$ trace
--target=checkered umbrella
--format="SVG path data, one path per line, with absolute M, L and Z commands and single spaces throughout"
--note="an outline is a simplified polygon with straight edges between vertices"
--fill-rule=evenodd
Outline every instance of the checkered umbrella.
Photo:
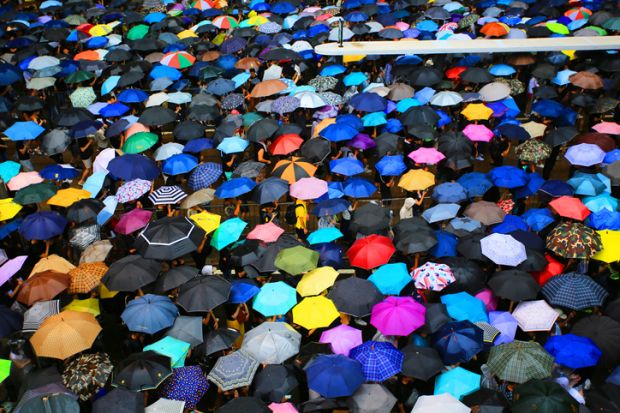
M 108 267 L 102 262 L 94 262 L 92 263 L 81 263 L 80 265 L 69 272 L 69 276 L 71 277 L 71 281 L 68 292 L 72 294 L 79 293 L 88 293 L 98 286 L 102 277 L 103 277 L 108 270 Z
M 116 198 L 119 202 L 123 203 L 138 199 L 145 194 L 151 189 L 152 182 L 150 181 L 139 179 L 134 179 L 136 180 L 129 181 L 124 184 L 118 189 L 116 194 Z
M 228 355 L 220 357 L 213 368 L 208 375 L 208 379 L 217 385 L 222 391 L 226 391 L 241 387 L 248 386 L 252 383 L 255 374 L 258 368 L 259 363 L 242 350 L 238 350 Z
M 211 185 L 217 181 L 222 174 L 222 168 L 221 164 L 211 162 L 207 162 L 200 165 L 193 170 L 188 180 L 188 184 L 190 188 L 194 191 L 202 189 L 207 188 Z
M 592 307 L 600 307 L 608 295 L 607 291 L 590 277 L 586 275 L 573 272 L 552 277 L 542 288 L 542 293 L 550 305 L 576 310 L 581 310 Z
M 200 366 L 185 366 L 173 370 L 173 374 L 164 381 L 158 388 L 159 394 L 167 399 L 185 401 L 185 408 L 191 409 L 195 408 L 197 404 L 208 389 L 209 383 Z
M 385 342 L 368 341 L 350 350 L 349 357 L 358 361 L 362 364 L 363 371 L 366 381 L 382 382 L 396 374 L 400 373 L 404 357 L 403 353 L 396 349 L 391 343 Z
M 26 331 L 36 331 L 40 326 L 43 321 L 51 316 L 60 313 L 60 300 L 51 300 L 49 301 L 41 301 L 34 304 L 24 313 L 23 330 Z
M 545 300 L 537 300 L 535 301 L 531 301 L 521 302 L 515 309 L 512 314 L 517 321 L 519 327 L 525 332 L 536 331 L 550 331 L 559 315 Z
M 502 344 L 491 349 L 487 364 L 491 372 L 501 380 L 517 383 L 524 383 L 533 379 L 542 379 L 550 376 L 554 358 L 548 353 L 544 349 L 539 343 L 532 341 L 526 342 L 517 340 L 509 343 Z
M 188 196 L 178 185 L 174 185 L 172 186 L 162 186 L 157 189 L 148 196 L 149 200 L 155 205 L 169 205 L 176 204 Z
M 501 332 L 501 331 L 492 325 L 488 323 L 483 321 L 473 323 L 483 331 L 483 341 L 486 343 L 493 343 L 494 341 Z

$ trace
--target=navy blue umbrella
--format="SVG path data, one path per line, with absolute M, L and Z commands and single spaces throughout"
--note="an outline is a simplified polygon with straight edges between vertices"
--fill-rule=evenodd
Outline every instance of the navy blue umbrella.
M 593 307 L 600 307 L 608 295 L 606 290 L 589 276 L 572 272 L 559 275 L 553 277 L 546 282 L 541 291 L 546 300 L 550 305 L 575 310 L 581 310 Z
M 213 140 L 206 138 L 200 138 L 194 139 L 189 141 L 183 148 L 183 152 L 190 153 L 200 153 L 201 151 L 214 148 Z
M 67 223 L 67 220 L 60 214 L 54 211 L 40 211 L 32 214 L 26 217 L 19 228 L 19 232 L 26 240 L 47 240 L 63 233 Z
M 60 181 L 68 179 L 73 179 L 78 175 L 78 171 L 74 168 L 70 167 L 64 167 L 60 165 L 56 164 L 52 164 L 43 168 L 39 173 L 40 176 L 46 179 L 53 180 L 58 180 Z
M 308 382 L 308 387 L 326 398 L 343 397 L 351 396 L 361 385 L 365 380 L 361 364 L 357 361 L 342 355 L 319 355 L 306 366 L 305 370 Z
M 228 181 L 219 186 L 215 191 L 215 195 L 220 198 L 234 198 L 249 192 L 256 186 L 256 183 L 252 180 L 246 177 L 241 177 L 239 178 L 235 178 Z
M 453 234 L 449 232 L 441 230 L 434 231 L 437 239 L 437 244 L 430 249 L 429 252 L 432 256 L 439 258 L 444 257 L 452 257 L 457 255 L 457 250 L 458 238 Z
M 222 96 L 235 90 L 236 86 L 234 81 L 228 79 L 218 78 L 209 83 L 207 87 L 207 92 L 215 95 Z
M 0 66 L 0 86 L 7 86 L 12 84 L 23 79 L 21 72 L 18 68 L 8 63 L 2 63 Z
M 544 117 L 557 118 L 563 115 L 566 107 L 557 101 L 549 99 L 540 99 L 535 102 L 532 107 L 532 111 L 535 112 Z
M 221 44 L 219 49 L 223 53 L 228 54 L 232 54 L 237 52 L 241 50 L 246 46 L 247 42 L 243 37 L 234 36 L 227 39 Z
M 573 196 L 573 190 L 571 186 L 564 181 L 560 180 L 548 180 L 539 187 L 538 191 L 542 192 L 554 198 L 562 196 Z
M 496 135 L 501 135 L 514 140 L 524 141 L 530 138 L 529 133 L 522 127 L 518 124 L 510 123 L 500 124 L 496 129 L 495 132 Z
M 321 244 L 316 244 L 311 246 L 312 249 L 320 253 L 319 260 L 319 266 L 330 266 L 337 269 L 339 268 L 343 268 L 344 264 L 342 259 L 343 255 L 342 248 L 335 243 L 325 243 Z
M 384 98 L 374 93 L 367 92 L 363 92 L 353 96 L 349 101 L 349 105 L 360 111 L 367 112 L 376 112 L 385 110 L 387 106 L 387 100 Z
M 125 154 L 121 156 L 116 157 L 109 162 L 107 169 L 113 177 L 127 181 L 130 181 L 135 179 L 154 180 L 161 173 L 155 162 L 151 159 L 143 155 L 135 154 Z
M 439 353 L 445 364 L 452 364 L 469 361 L 477 354 L 482 351 L 484 346 L 483 339 L 483 330 L 467 320 L 448 323 L 443 326 L 432 336 L 433 346 Z
M 93 135 L 100 129 L 102 125 L 99 121 L 89 120 L 83 120 L 74 125 L 70 130 L 69 135 L 75 139 L 83 138 L 88 136 Z
M 218 163 L 211 162 L 207 162 L 197 166 L 192 172 L 188 180 L 188 184 L 192 190 L 197 191 L 197 190 L 207 188 L 217 181 L 222 174 L 222 165 Z
M 269 177 L 257 185 L 254 189 L 252 195 L 252 199 L 260 205 L 276 201 L 281 198 L 284 194 L 288 193 L 289 185 L 287 181 L 276 177 Z

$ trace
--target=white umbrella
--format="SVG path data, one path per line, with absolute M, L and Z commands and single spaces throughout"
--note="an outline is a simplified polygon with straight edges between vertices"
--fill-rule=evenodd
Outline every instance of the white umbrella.
M 112 248 L 112 243 L 108 240 L 101 240 L 95 242 L 87 247 L 82 253 L 80 257 L 80 264 L 85 263 L 101 262 L 105 260 Z
M 289 47 L 296 52 L 300 52 L 309 50 L 313 50 L 313 46 L 308 42 L 304 40 L 298 40 Z
M 145 104 L 146 107 L 159 106 L 164 103 L 168 101 L 169 97 L 167 93 L 163 92 L 159 92 L 152 95 L 150 95 Z
M 185 401 L 173 400 L 161 398 L 154 403 L 150 405 L 145 408 L 145 413 L 183 413 L 185 406 Z
M 294 95 L 294 96 L 299 99 L 300 103 L 300 107 L 304 108 L 308 108 L 312 109 L 321 107 L 327 105 L 327 104 L 317 93 L 309 91 L 303 91 Z
M 279 364 L 290 358 L 298 353 L 301 340 L 301 335 L 286 323 L 276 322 L 265 322 L 246 333 L 243 340 L 242 349 L 253 358 L 262 364 Z
M 385 27 L 376 21 L 369 21 L 364 24 L 370 28 L 370 33 L 375 33 L 380 31 Z
M 427 396 L 420 396 L 417 400 L 411 412 L 412 413 L 435 413 L 439 412 L 446 413 L 470 413 L 470 408 L 448 393 L 444 393 L 439 395 Z
M 260 102 L 256 105 L 255 110 L 258 112 L 263 112 L 270 113 L 271 111 L 271 105 L 273 102 L 273 100 L 266 100 L 261 102 Z
M 497 233 L 494 233 L 480 240 L 481 250 L 482 254 L 498 265 L 516 266 L 527 259 L 527 254 L 524 245 L 510 235 Z
M 340 29 L 338 28 L 333 28 L 329 33 L 329 35 L 328 40 L 333 41 L 339 41 L 340 39 Z M 349 29 L 345 27 L 342 31 L 342 39 L 346 41 L 350 40 L 355 34 L 354 32 Z
M 441 91 L 432 96 L 430 101 L 431 105 L 443 107 L 456 105 L 463 101 L 462 97 L 459 93 L 452 91 Z
M 174 155 L 179 154 L 183 152 L 184 145 L 175 142 L 171 142 L 163 145 L 158 148 L 154 153 L 156 161 L 161 161 L 165 160 Z
M 534 301 L 527 301 L 519 303 L 513 312 L 512 315 L 517 321 L 519 327 L 525 332 L 538 331 L 550 331 L 559 315 L 545 300 L 538 300 Z
M 51 56 L 39 56 L 30 61 L 28 65 L 28 69 L 35 70 L 42 70 L 51 67 L 60 65 L 60 60 L 55 57 Z
M 110 161 L 115 158 L 116 152 L 114 148 L 106 148 L 99 153 L 96 157 L 93 164 L 93 171 L 95 172 L 102 171 L 108 173 L 107 167 Z
M 483 101 L 490 102 L 498 101 L 510 96 L 510 87 L 506 83 L 500 82 L 493 82 L 486 85 L 480 89 L 478 93 L 479 93 Z
M 50 87 L 54 85 L 56 81 L 56 78 L 52 77 L 43 77 L 39 78 L 34 78 L 27 82 L 26 87 L 29 89 L 37 90 L 41 90 Z

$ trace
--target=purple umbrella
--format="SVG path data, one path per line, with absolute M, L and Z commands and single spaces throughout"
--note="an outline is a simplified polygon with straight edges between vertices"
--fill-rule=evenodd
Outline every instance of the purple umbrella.
M 295 110 L 300 107 L 300 103 L 299 99 L 293 96 L 283 96 L 276 99 L 271 105 L 271 110 L 272 112 L 281 114 L 293 112 Z
M 361 330 L 345 325 L 338 325 L 338 326 L 325 331 L 321 335 L 319 342 L 322 343 L 330 343 L 332 350 L 335 354 L 340 354 L 348 356 L 351 349 L 360 345 L 363 343 Z
M 0 269 L 0 287 L 4 284 L 14 275 L 21 269 L 28 257 L 27 255 L 23 255 L 14 258 L 6 262 Z
M 582 166 L 591 166 L 602 163 L 606 154 L 599 146 L 594 144 L 584 143 L 569 147 L 565 154 L 565 158 L 573 165 Z
M 494 343 L 496 345 L 507 343 L 514 341 L 514 339 L 518 325 L 517 320 L 509 312 L 497 311 L 491 311 L 488 315 L 490 324 L 494 327 L 498 329 L 500 333 L 495 340 Z
M 367 134 L 363 133 L 359 133 L 354 136 L 351 140 L 347 142 L 347 145 L 354 148 L 362 150 L 367 150 L 376 147 L 376 142 Z

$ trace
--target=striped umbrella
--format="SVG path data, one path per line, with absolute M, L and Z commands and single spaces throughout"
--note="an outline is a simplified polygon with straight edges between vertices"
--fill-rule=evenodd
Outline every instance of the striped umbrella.
M 169 205 L 176 204 L 188 196 L 178 185 L 174 185 L 172 186 L 164 186 L 160 187 L 153 192 L 148 196 L 149 200 L 155 205 Z
M 519 383 L 524 383 L 533 379 L 542 379 L 550 376 L 554 360 L 552 356 L 546 352 L 542 346 L 538 343 L 533 341 L 526 342 L 517 340 L 512 342 L 493 347 L 491 349 L 487 363 L 491 372 L 501 380 Z
M 51 300 L 49 301 L 40 301 L 34 304 L 24 313 L 23 326 L 23 331 L 36 331 L 46 319 L 60 312 L 60 300 Z
M 278 177 L 287 181 L 292 184 L 302 178 L 313 176 L 317 168 L 312 164 L 299 157 L 292 157 L 294 158 L 279 161 L 276 165 L 272 172 L 272 176 Z
M 167 53 L 161 58 L 160 63 L 163 65 L 175 68 L 180 69 L 186 68 L 192 66 L 196 60 L 196 58 L 188 53 L 184 51 L 176 51 Z

